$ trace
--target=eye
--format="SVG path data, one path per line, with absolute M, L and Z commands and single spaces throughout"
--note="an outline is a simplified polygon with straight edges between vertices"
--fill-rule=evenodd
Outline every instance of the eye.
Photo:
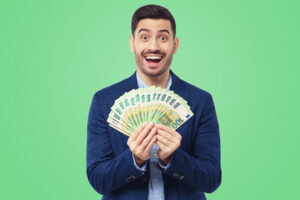
M 142 35 L 140 38 L 143 40 L 148 40 L 148 35 Z
M 163 41 L 167 40 L 167 37 L 165 36 L 160 36 L 160 39 Z

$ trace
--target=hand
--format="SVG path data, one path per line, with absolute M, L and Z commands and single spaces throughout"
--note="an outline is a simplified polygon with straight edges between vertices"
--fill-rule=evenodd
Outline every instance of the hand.
M 150 158 L 150 153 L 151 149 L 155 142 L 157 138 L 156 139 L 157 128 L 153 126 L 155 125 L 152 123 L 144 123 L 131 135 L 127 141 L 127 144 L 132 152 L 134 157 L 137 164 L 137 165 L 141 166 L 144 162 Z
M 157 153 L 160 159 L 160 160 L 164 162 L 164 164 L 168 164 L 170 161 L 172 157 L 173 152 L 180 146 L 182 137 L 178 132 L 173 129 L 166 126 L 160 124 L 156 124 L 155 127 L 157 127 L 157 139 L 156 144 L 158 145 L 159 149 Z

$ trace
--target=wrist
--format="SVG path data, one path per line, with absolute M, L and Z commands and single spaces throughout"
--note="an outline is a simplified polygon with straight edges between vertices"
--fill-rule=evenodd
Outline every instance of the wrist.
M 164 165 L 166 165 L 171 161 L 173 153 L 172 155 L 171 153 L 171 155 L 163 159 L 159 159 L 162 161 Z
M 134 157 L 135 161 L 138 166 L 141 167 L 145 162 L 145 160 L 143 160 L 135 156 Z

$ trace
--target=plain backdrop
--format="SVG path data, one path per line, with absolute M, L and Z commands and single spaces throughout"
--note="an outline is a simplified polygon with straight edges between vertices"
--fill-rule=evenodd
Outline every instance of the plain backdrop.
M 134 0 L 122 1 L 36 0 L 18 1 L 13 0 L 0 2 L 0 48 L 1 84 L 0 187 L 0 199 L 53 200 L 91 200 L 100 199 L 100 195 L 90 186 L 86 174 L 86 140 L 87 118 L 93 94 L 101 89 L 126 78 L 133 74 L 136 68 L 134 57 L 129 48 L 130 25 L 133 12 L 142 5 L 153 3 L 164 6 L 170 10 L 174 16 L 177 24 L 177 34 L 180 42 L 178 52 L 174 57 L 171 69 L 182 79 L 212 94 L 214 100 L 219 122 L 221 139 L 222 183 L 218 190 L 206 196 L 211 200 L 297 199 L 300 175 L 299 170 L 299 96 L 299 1 L 254 0 L 176 1 L 150 1 Z

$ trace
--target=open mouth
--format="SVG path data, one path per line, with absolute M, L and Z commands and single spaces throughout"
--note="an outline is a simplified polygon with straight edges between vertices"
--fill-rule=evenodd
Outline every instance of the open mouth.
M 159 64 L 163 57 L 164 56 L 158 55 L 160 56 L 146 56 L 144 57 L 148 64 L 154 65 Z

